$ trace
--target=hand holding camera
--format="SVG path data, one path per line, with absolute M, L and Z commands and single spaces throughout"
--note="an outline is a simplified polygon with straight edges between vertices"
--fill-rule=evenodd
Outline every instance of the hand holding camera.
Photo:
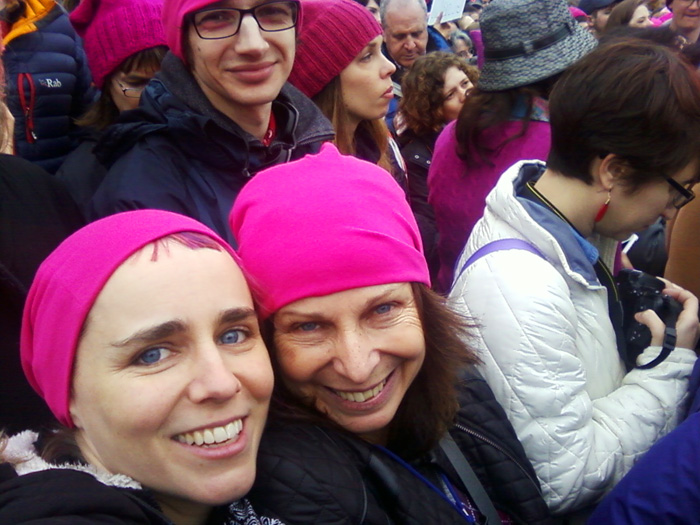
M 634 360 L 648 346 L 663 346 L 662 355 L 643 368 L 654 366 L 660 362 L 676 347 L 695 349 L 698 337 L 698 300 L 693 294 L 665 281 L 637 270 L 621 270 L 617 278 L 624 312 L 623 323 L 627 344 L 627 352 Z

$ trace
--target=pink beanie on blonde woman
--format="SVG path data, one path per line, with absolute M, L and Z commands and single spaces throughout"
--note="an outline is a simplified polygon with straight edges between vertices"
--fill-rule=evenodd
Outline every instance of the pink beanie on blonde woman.
M 295 63 L 289 78 L 290 83 L 311 98 L 317 94 L 335 77 L 353 61 L 366 45 L 382 33 L 382 28 L 367 9 L 353 0 L 305 0 L 303 4 L 305 13 L 305 27 L 299 34 Z
M 216 7 L 217 0 L 164 0 L 162 15 L 162 19 L 165 30 L 167 43 L 171 52 L 186 63 L 186 57 L 184 56 L 183 39 L 186 37 L 185 32 L 186 19 L 188 15 L 206 7 Z M 301 29 L 302 17 L 302 4 L 300 4 L 296 27 L 297 35 Z M 298 3 L 300 0 L 290 0 Z
M 261 314 L 265 318 L 286 305 L 304 298 L 322 296 L 355 288 L 392 283 L 417 282 L 430 286 L 430 280 L 417 225 L 404 193 L 391 175 L 377 165 L 349 156 L 341 155 L 333 144 L 325 143 L 318 155 L 308 155 L 300 160 L 273 167 L 258 173 L 243 189 L 235 201 L 229 220 L 233 233 L 239 244 L 238 252 L 257 293 Z
M 120 64 L 133 54 L 153 47 L 166 45 L 165 36 L 161 20 L 163 0 L 82 0 L 70 15 L 70 20 L 76 31 L 83 39 L 86 56 L 96 86 L 101 89 L 107 76 L 118 68 Z
M 39 268 L 29 292 L 24 311 L 20 345 L 22 367 L 30 384 L 45 401 L 58 420 L 67 427 L 73 427 L 69 409 L 72 369 L 82 327 L 98 295 L 110 277 L 127 258 L 148 244 L 171 234 L 182 232 L 196 232 L 212 238 L 232 255 L 236 262 L 240 261 L 228 244 L 207 227 L 191 218 L 170 212 L 157 210 L 139 210 L 116 214 L 89 224 L 70 236 L 52 252 Z

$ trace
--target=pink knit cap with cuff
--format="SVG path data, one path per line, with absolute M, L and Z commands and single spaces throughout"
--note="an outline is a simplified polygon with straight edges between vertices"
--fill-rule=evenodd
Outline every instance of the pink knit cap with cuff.
M 82 327 L 98 295 L 111 276 L 122 263 L 141 248 L 163 237 L 180 232 L 195 232 L 210 237 L 230 253 L 238 264 L 239 259 L 227 243 L 207 227 L 191 218 L 170 212 L 157 210 L 140 210 L 116 214 L 94 222 L 77 231 L 58 246 L 40 266 L 28 294 L 23 316 L 20 347 L 22 367 L 30 384 L 45 401 L 60 423 L 73 428 L 69 407 L 73 365 Z
M 350 64 L 366 45 L 382 33 L 382 28 L 367 9 L 353 0 L 304 0 L 305 25 L 299 36 L 295 62 L 288 81 L 309 97 L 314 97 L 335 77 Z
M 185 63 L 187 62 L 184 51 L 183 43 L 183 39 L 188 37 L 185 33 L 187 16 L 199 10 L 209 7 L 215 7 L 222 4 L 214 0 L 164 0 L 162 15 L 163 26 L 165 30 L 167 43 L 172 53 L 181 59 Z M 289 0 L 299 3 L 299 9 L 296 27 L 297 36 L 302 28 L 303 13 L 302 4 L 297 0 Z
M 264 319 L 284 306 L 304 298 L 323 296 L 355 288 L 393 283 L 418 282 L 430 286 L 429 273 L 422 249 L 420 233 L 404 193 L 390 174 L 376 165 L 350 156 L 341 155 L 333 144 L 325 143 L 319 154 L 270 168 L 259 173 L 245 186 L 235 201 L 229 220 L 234 235 L 238 242 L 238 252 L 249 275 Z
M 118 68 L 120 64 L 135 53 L 154 47 L 167 45 L 161 19 L 163 0 L 82 0 L 70 15 L 70 20 L 76 31 L 82 37 L 88 63 L 96 86 L 102 89 L 106 77 Z

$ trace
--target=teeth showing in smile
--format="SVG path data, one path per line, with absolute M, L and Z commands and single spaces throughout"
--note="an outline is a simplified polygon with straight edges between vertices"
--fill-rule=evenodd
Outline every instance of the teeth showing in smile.
M 362 392 L 348 392 L 337 390 L 333 390 L 337 395 L 343 399 L 350 401 L 358 402 L 364 402 L 377 396 L 383 389 L 386 384 L 386 379 L 380 383 L 380 384 L 373 388 Z
M 178 435 L 176 438 L 179 442 L 197 446 L 221 444 L 229 440 L 237 438 L 242 429 L 243 425 L 242 420 L 239 419 L 222 427 L 215 427 Z

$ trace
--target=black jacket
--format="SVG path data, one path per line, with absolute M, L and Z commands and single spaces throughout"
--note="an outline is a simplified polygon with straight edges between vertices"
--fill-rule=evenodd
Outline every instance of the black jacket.
M 427 180 L 435 143 L 440 132 L 419 136 L 409 130 L 407 130 L 399 136 L 398 141 L 401 153 L 407 167 L 408 189 L 410 204 L 418 223 L 423 243 L 425 256 L 430 270 L 432 282 L 436 283 L 439 266 L 439 259 L 437 248 L 438 234 L 435 219 L 435 215 L 432 207 L 428 202 L 428 187 Z
M 39 165 L 54 174 L 65 158 L 77 145 L 82 132 L 73 122 L 86 111 L 95 98 L 97 91 L 91 85 L 92 79 L 81 42 L 75 32 L 65 11 L 52 0 L 26 0 L 23 14 L 14 22 L 5 38 L 6 45 L 2 58 L 5 68 L 5 82 L 7 93 L 7 105 L 15 119 L 14 137 L 16 154 Z
M 306 423 L 291 423 L 272 415 L 262 440 L 258 458 L 258 472 L 250 500 L 261 513 L 276 517 L 288 524 L 370 524 L 374 525 L 407 524 L 413 525 L 466 523 L 453 506 L 381 449 L 351 434 Z M 450 432 L 489 494 L 495 506 L 515 518 L 516 523 L 544 525 L 550 523 L 549 512 L 541 495 L 535 474 L 509 422 L 485 381 L 474 374 L 468 374 L 460 384 L 460 409 L 457 423 Z M 455 485 L 466 491 L 443 453 L 438 449 L 412 465 L 429 478 L 441 470 Z
M 21 368 L 19 346 L 22 314 L 25 298 L 36 271 L 43 260 L 67 237 L 84 224 L 78 210 L 61 182 L 35 164 L 21 158 L 9 155 L 0 155 L 0 429 L 6 432 L 15 432 L 28 428 L 36 429 L 55 420 L 46 405 L 30 386 Z
M 286 84 L 273 104 L 278 136 L 267 147 L 213 107 L 181 60 L 170 53 L 163 60 L 160 73 L 150 82 L 142 96 L 139 108 L 121 115 L 118 123 L 107 129 L 93 152 L 109 170 L 91 202 L 87 215 L 93 220 L 121 211 L 144 208 L 162 209 L 184 214 L 199 220 L 213 229 L 229 242 L 234 243 L 228 224 L 228 216 L 236 196 L 250 178 L 263 168 L 300 158 L 307 154 L 318 152 L 322 143 L 333 138 L 332 126 L 315 105 L 290 84 Z

